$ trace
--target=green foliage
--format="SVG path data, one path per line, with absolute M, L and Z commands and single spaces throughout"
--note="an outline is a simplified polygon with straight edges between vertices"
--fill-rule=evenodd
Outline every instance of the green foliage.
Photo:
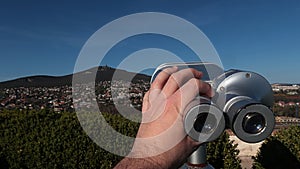
M 262 145 L 259 150 L 258 154 L 254 157 L 253 156 L 254 160 L 253 168 L 255 169 L 259 169 L 266 168 L 264 169 L 288 168 L 299 169 L 300 167 L 300 126 L 292 126 L 288 128 L 280 130 L 274 136 L 270 136 Z
M 63 168 L 111 168 L 117 164 L 123 157 L 112 154 L 102 149 L 89 138 L 82 128 L 75 113 L 64 112 L 58 113 L 46 110 L 38 111 L 29 111 L 5 110 L 0 113 L 0 168 L 3 169 L 7 168 L 18 169 Z M 208 144 L 208 161 L 216 168 L 240 168 L 240 161 L 237 157 L 238 151 L 229 139 L 228 133 L 224 133 L 219 139 L 214 142 Z M 128 136 L 135 137 L 139 124 L 126 119 L 118 114 L 114 114 L 102 113 L 106 120 L 116 131 Z M 116 143 L 108 142 L 107 144 L 111 146 L 122 147 L 117 140 Z M 128 146 L 124 151 L 128 151 L 132 147 Z M 93 132 L 97 133 L 98 128 L 94 128 Z M 88 113 L 82 116 L 93 115 Z
M 225 131 L 218 139 L 212 142 L 208 143 L 207 150 L 207 159 L 210 164 L 216 168 L 233 169 L 239 169 L 241 168 L 240 163 L 240 159 L 236 156 L 238 156 L 239 150 L 237 150 L 237 144 L 233 144 L 233 143 L 234 142 L 229 140 L 229 136 Z
M 275 104 L 273 107 L 273 111 L 276 116 L 282 116 L 295 117 L 296 115 L 296 106 L 294 105 L 286 105 L 282 107 L 278 105 Z M 300 95 L 291 95 L 285 94 L 290 91 L 287 91 L 283 92 L 275 92 L 274 95 L 275 103 L 279 103 L 277 102 L 282 101 L 286 103 L 286 104 L 290 102 L 294 102 L 295 103 L 299 102 L 300 98 Z M 297 91 L 298 93 L 300 90 L 300 89 Z
M 273 106 L 273 111 L 276 116 L 282 116 L 295 117 L 296 115 L 296 106 L 287 106 L 283 107 L 276 105 Z
M 0 113 L 0 168 L 27 168 L 52 168 L 50 169 L 59 168 L 112 168 L 121 158 L 121 157 L 111 154 L 102 149 L 91 140 L 83 131 L 78 121 L 75 113 L 71 113 L 65 112 L 60 114 L 50 111 L 28 111 L 24 112 L 14 111 L 4 111 Z M 138 123 L 132 123 L 128 124 L 128 120 L 123 120 L 120 115 L 115 115 L 105 114 L 106 119 L 113 127 L 123 131 L 127 135 L 135 136 L 138 128 Z

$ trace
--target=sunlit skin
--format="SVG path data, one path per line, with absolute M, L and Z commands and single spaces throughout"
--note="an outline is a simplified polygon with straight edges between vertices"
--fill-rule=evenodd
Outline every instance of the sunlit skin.
M 142 110 L 143 114 L 142 122 L 138 131 L 137 138 L 148 138 L 153 137 L 155 138 L 145 144 L 145 143 L 136 141 L 133 148 L 132 153 L 138 152 L 138 156 L 134 157 L 143 157 L 148 155 L 150 151 L 153 152 L 160 152 L 164 148 L 163 146 L 175 139 L 180 139 L 178 144 L 174 146 L 169 150 L 154 156 L 142 158 L 136 158 L 126 157 L 114 168 L 178 168 L 184 163 L 187 158 L 201 143 L 195 141 L 188 137 L 184 131 L 183 122 L 184 110 L 189 103 L 193 101 L 198 94 L 212 97 L 213 93 L 209 84 L 203 81 L 201 81 L 202 73 L 194 69 L 186 69 L 178 71 L 176 67 L 166 69 L 159 74 L 151 85 L 149 90 L 144 97 Z M 166 135 L 171 137 L 154 137 L 164 132 L 171 127 L 171 130 Z

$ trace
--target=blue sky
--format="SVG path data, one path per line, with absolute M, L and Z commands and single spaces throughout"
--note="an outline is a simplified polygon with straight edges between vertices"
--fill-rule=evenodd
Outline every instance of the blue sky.
M 82 47 L 92 34 L 107 23 L 123 16 L 139 12 L 162 12 L 172 14 L 188 20 L 204 32 L 216 49 L 226 70 L 231 68 L 255 71 L 263 75 L 272 83 L 278 82 L 285 83 L 300 83 L 300 36 L 300 2 L 296 0 L 282 1 L 274 0 L 257 1 L 259 0 L 246 1 L 230 0 L 226 1 L 196 0 L 192 1 L 162 0 L 144 0 L 118 1 L 114 0 L 108 1 L 91 1 L 87 2 L 79 1 L 27 1 L 0 1 L 0 56 L 1 60 L 0 73 L 0 82 L 30 75 L 53 75 L 58 76 L 72 73 L 77 58 Z M 194 57 L 182 44 L 166 37 L 151 35 L 133 37 L 123 41 L 116 45 L 103 61 L 103 64 L 116 67 L 126 55 L 144 48 L 160 48 L 171 51 L 188 61 L 192 61 Z

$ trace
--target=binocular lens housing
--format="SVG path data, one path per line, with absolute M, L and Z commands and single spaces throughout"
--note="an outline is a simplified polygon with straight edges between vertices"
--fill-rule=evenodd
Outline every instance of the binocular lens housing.
M 268 137 L 272 133 L 275 123 L 275 119 L 270 107 L 272 107 L 274 102 L 272 87 L 266 79 L 257 73 L 247 71 L 235 70 L 229 70 L 224 72 L 223 69 L 216 65 L 209 63 L 197 62 L 193 63 L 169 63 L 160 65 L 156 70 L 152 77 L 151 82 L 155 79 L 159 72 L 166 68 L 176 66 L 180 70 L 188 68 L 193 68 L 204 73 L 201 80 L 203 80 L 211 84 L 212 88 L 215 92 L 215 96 L 212 98 L 207 98 L 200 96 L 196 98 L 193 102 L 189 104 L 185 110 L 184 127 L 187 134 L 196 141 L 203 142 L 207 142 L 215 140 L 221 135 L 225 128 L 225 127 L 231 129 L 237 137 L 246 142 L 253 143 L 261 141 Z
M 236 112 L 235 116 L 235 120 L 233 120 L 231 128 L 234 133 L 235 133 L 237 137 L 246 142 L 253 143 L 259 142 L 263 140 L 269 136 L 272 132 L 275 124 L 275 121 L 273 113 L 269 108 L 264 105 L 260 104 L 252 104 L 254 105 L 249 105 L 243 108 L 238 112 Z
M 256 134 L 260 132 L 265 128 L 266 124 L 265 118 L 259 113 L 257 112 L 251 112 L 247 114 L 246 115 L 243 120 L 243 130 L 248 133 L 251 134 Z
M 218 134 L 221 134 L 224 128 L 222 128 L 223 124 L 218 125 L 224 118 L 215 118 L 218 116 L 224 116 L 225 122 L 225 126 L 233 131 L 238 138 L 246 142 L 253 143 L 258 142 L 263 140 L 271 134 L 275 125 L 275 121 L 273 113 L 270 109 L 273 103 L 273 93 L 270 84 L 261 76 L 255 73 L 235 70 L 231 70 L 226 72 L 220 76 L 220 78 L 215 80 L 213 84 L 215 86 L 216 96 L 211 101 L 203 99 L 200 102 L 198 107 L 190 109 L 186 116 L 185 123 L 192 123 L 193 132 L 186 132 L 194 139 L 201 142 L 210 141 L 216 138 Z M 211 136 L 208 138 L 203 136 Z M 208 106 L 210 108 L 203 108 Z
M 238 138 L 246 142 L 253 143 L 261 141 L 268 137 L 272 133 L 275 123 L 275 119 L 273 113 L 270 108 L 273 104 L 274 100 L 273 96 L 273 92 L 271 86 L 267 81 L 267 80 L 257 73 L 244 71 L 232 70 L 225 72 L 221 79 L 216 80 L 219 81 L 217 88 L 218 98 L 216 98 L 217 105 L 222 109 L 226 118 L 226 127 L 231 129 L 235 134 Z
M 197 101 L 190 103 L 187 109 L 188 111 L 185 116 L 184 123 L 184 127 L 187 134 L 196 141 L 207 142 L 212 141 L 216 139 L 221 135 L 225 128 L 225 119 L 222 111 L 210 102 L 207 98 L 202 97 Z
M 196 117 L 196 118 L 194 122 L 194 129 L 198 132 L 202 132 L 206 134 L 208 134 L 214 131 L 214 130 L 217 126 L 217 120 L 214 115 L 213 115 L 208 112 L 204 112 L 200 114 Z

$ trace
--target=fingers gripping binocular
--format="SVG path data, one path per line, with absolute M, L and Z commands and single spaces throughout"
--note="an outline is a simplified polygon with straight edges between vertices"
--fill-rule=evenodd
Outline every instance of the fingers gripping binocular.
M 253 143 L 261 141 L 270 135 L 273 130 L 275 122 L 274 115 L 270 108 L 272 107 L 274 100 L 271 86 L 265 78 L 258 74 L 253 72 L 238 70 L 223 71 L 223 69 L 216 65 L 211 63 L 205 63 L 199 62 L 195 63 L 169 63 L 161 65 L 157 68 L 152 77 L 151 82 L 153 81 L 158 74 L 166 68 L 176 66 L 179 70 L 189 68 L 193 68 L 204 73 L 201 80 L 208 82 L 211 86 L 215 93 L 212 98 L 201 96 L 196 97 L 185 109 L 184 125 L 185 131 L 190 137 L 196 141 L 203 142 L 209 142 L 214 140 L 221 135 L 225 128 L 230 129 L 234 132 L 237 137 L 246 142 Z

